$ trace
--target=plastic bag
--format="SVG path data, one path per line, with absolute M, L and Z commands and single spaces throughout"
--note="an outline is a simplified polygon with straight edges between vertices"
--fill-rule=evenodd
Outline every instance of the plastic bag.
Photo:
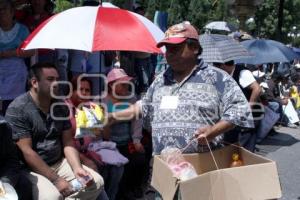
M 0 182 L 0 197 L 4 196 L 6 193 L 5 189 L 1 181 Z
M 12 200 L 18 200 L 18 196 L 13 186 L 7 183 L 3 182 L 0 181 L 0 199 L 3 200 L 7 200 L 5 199 Z
M 90 104 L 89 107 L 83 106 L 79 109 L 77 110 L 77 114 L 75 115 L 76 123 L 76 131 L 75 138 L 81 138 L 85 136 L 90 136 L 95 137 L 95 136 L 100 130 L 103 126 L 104 118 L 104 112 L 102 108 L 99 105 L 95 104 Z
M 195 169 L 192 165 L 192 164 L 186 161 L 183 156 L 181 151 L 177 148 L 168 147 L 164 149 L 163 149 L 161 153 L 161 157 L 167 164 L 172 171 L 175 177 L 176 177 L 182 181 L 184 181 L 188 180 L 197 176 L 196 170 Z

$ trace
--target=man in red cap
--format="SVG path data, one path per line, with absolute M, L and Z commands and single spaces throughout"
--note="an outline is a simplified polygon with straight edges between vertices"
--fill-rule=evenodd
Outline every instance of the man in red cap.
M 198 40 L 199 36 L 197 30 L 188 22 L 182 22 L 171 27 L 166 31 L 164 39 L 156 45 L 159 47 L 166 46 L 166 59 L 170 67 L 164 72 L 158 75 L 141 101 L 133 105 L 129 109 L 114 113 L 110 117 L 111 121 L 121 119 L 127 116 L 138 116 L 140 113 L 146 123 L 151 125 L 152 130 L 153 150 L 153 154 L 160 154 L 163 149 L 167 147 L 175 147 L 180 149 L 185 153 L 204 152 L 209 150 L 208 145 L 213 149 L 222 146 L 223 133 L 231 129 L 236 126 L 247 127 L 253 127 L 253 122 L 251 112 L 246 99 L 239 87 L 232 77 L 222 70 L 206 64 L 198 56 L 203 52 Z M 190 139 L 194 139 L 192 143 Z
M 166 46 L 166 52 L 165 56 L 170 67 L 163 73 L 158 76 L 148 90 L 144 98 L 139 102 L 127 110 L 112 114 L 111 119 L 117 120 L 123 117 L 141 114 L 145 122 L 150 122 L 152 130 L 153 144 L 153 150 L 155 154 L 159 154 L 167 145 L 186 150 L 183 152 L 199 152 L 208 151 L 206 138 L 212 148 L 220 147 L 220 141 L 223 133 L 237 125 L 244 127 L 253 127 L 252 116 L 245 97 L 236 82 L 225 72 L 203 62 L 198 56 L 203 52 L 198 40 L 199 36 L 197 30 L 188 22 L 183 22 L 172 26 L 165 32 L 165 38 L 156 45 L 159 47 Z M 185 148 L 191 138 L 196 138 L 199 140 Z

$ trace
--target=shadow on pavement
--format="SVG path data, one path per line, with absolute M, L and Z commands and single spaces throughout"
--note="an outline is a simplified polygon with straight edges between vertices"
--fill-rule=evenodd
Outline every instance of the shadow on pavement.
M 284 133 L 281 133 L 279 132 L 275 135 L 266 137 L 259 145 L 268 145 L 285 146 L 290 146 L 298 142 L 299 142 L 299 140 L 292 136 L 288 134 Z
M 279 131 L 276 135 L 268 136 L 259 144 L 256 145 L 256 152 L 254 152 L 261 155 L 265 155 L 278 150 L 279 149 L 285 146 L 291 146 L 296 143 L 300 141 L 299 140 L 289 134 L 285 133 L 281 133 Z

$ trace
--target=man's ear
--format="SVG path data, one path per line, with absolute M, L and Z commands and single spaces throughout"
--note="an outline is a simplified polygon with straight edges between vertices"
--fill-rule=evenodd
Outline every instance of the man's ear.
M 38 82 L 37 78 L 33 77 L 34 78 L 31 78 L 30 82 L 32 87 L 35 88 L 39 87 L 38 86 Z

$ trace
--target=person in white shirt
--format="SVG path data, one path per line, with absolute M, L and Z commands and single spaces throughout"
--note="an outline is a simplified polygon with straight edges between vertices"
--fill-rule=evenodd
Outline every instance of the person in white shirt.
M 263 114 L 263 110 L 262 106 L 259 102 L 259 97 L 261 93 L 261 87 L 255 79 L 253 75 L 250 70 L 241 65 L 235 65 L 233 60 L 225 63 L 214 63 L 214 66 L 218 67 L 222 69 L 232 76 L 233 78 L 238 84 L 243 92 L 249 103 L 252 109 L 252 112 L 256 128 L 258 127 Z M 242 146 L 251 151 L 254 152 L 255 148 L 256 140 L 256 129 L 248 129 L 238 130 L 234 129 L 235 134 L 229 133 L 224 135 L 226 142 L 233 143 L 239 141 Z M 241 134 L 238 133 L 241 132 Z

